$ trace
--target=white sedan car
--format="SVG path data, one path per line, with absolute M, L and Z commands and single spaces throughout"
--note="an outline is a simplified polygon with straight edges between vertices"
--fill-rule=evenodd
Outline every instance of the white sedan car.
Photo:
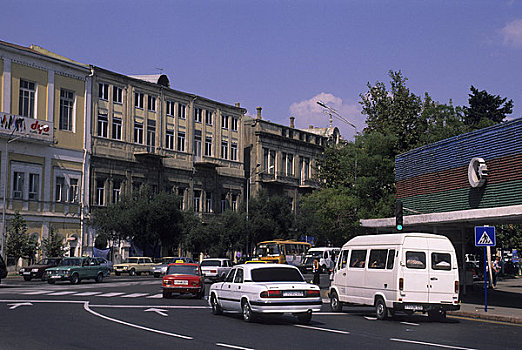
M 272 314 L 291 313 L 295 315 L 301 323 L 310 323 L 313 311 L 320 311 L 322 303 L 319 287 L 305 281 L 300 271 L 295 266 L 280 264 L 245 264 L 233 267 L 226 277 L 224 282 L 215 283 L 211 285 L 208 298 L 213 314 L 220 314 L 224 311 L 238 312 L 242 313 L 243 319 L 248 322 L 252 322 L 260 314 L 274 313 Z

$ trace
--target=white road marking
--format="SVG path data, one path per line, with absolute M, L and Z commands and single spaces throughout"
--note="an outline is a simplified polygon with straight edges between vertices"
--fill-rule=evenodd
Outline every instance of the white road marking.
M 147 293 L 131 293 L 133 294 L 123 295 L 120 297 L 125 298 L 134 298 L 141 297 L 149 294 Z
M 143 311 L 148 312 L 155 312 L 160 315 L 165 317 L 169 317 L 168 316 L 167 310 L 160 309 L 156 308 L 150 308 L 146 310 Z
M 216 343 L 216 346 L 219 346 L 229 348 L 243 350 L 253 350 L 255 349 L 243 347 L 228 344 L 220 343 Z
M 420 324 L 408 322 L 400 322 L 401 324 L 415 326 L 419 326 Z
M 376 317 L 372 317 L 364 316 L 364 318 L 368 320 L 373 320 L 371 321 L 376 320 L 378 319 Z
M 110 292 L 112 293 L 99 294 L 95 296 L 102 297 L 112 297 L 122 295 L 126 293 L 120 292 Z
M 346 314 L 341 312 L 314 312 L 313 315 L 316 316 L 335 316 L 346 316 Z
M 160 294 L 152 295 L 145 298 L 163 298 L 163 297 L 162 293 L 158 293 Z
M 445 348 L 461 350 L 477 350 L 472 348 L 459 347 L 455 346 L 447 345 L 432 343 L 418 341 L 408 340 L 404 339 L 390 338 L 391 341 L 401 342 L 408 343 L 423 345 L 430 346 Z
M 116 319 L 100 314 L 90 309 L 89 304 L 89 302 L 84 302 L 84 309 L 94 315 L 100 317 L 109 321 L 115 322 L 120 324 L 135 328 L 140 329 L 151 332 L 165 335 L 184 339 L 189 340 L 193 340 L 193 338 L 188 336 L 172 333 L 162 331 L 134 324 Z
M 22 293 L 22 294 L 27 295 L 35 295 L 51 293 L 53 291 L 45 290 L 40 290 L 38 291 L 34 291 Z
M 30 306 L 34 305 L 32 303 L 24 302 L 22 303 L 9 304 L 7 305 L 11 307 L 8 309 L 12 310 L 17 308 L 21 306 Z
M 46 294 L 49 296 L 60 296 L 74 294 L 77 292 L 73 291 L 63 291 L 61 292 L 56 292 Z
M 310 326 L 302 325 L 294 325 L 297 327 L 309 329 L 321 331 L 336 333 L 343 334 L 351 334 L 349 333 L 351 332 L 332 329 L 323 328 Z
M 145 305 L 95 305 L 93 304 L 89 306 L 92 308 L 96 307 L 97 308 L 152 308 L 157 308 L 178 309 L 210 309 L 210 306 L 183 306 L 167 305 L 169 306 L 161 305 L 157 306 Z
M 75 296 L 90 296 L 100 294 L 103 292 L 81 292 L 83 293 L 77 293 L 73 295 Z

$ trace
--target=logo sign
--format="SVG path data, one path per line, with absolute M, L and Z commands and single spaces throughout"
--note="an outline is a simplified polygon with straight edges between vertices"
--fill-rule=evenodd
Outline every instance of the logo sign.
M 52 142 L 53 140 L 53 123 L 50 121 L 46 121 L 5 113 L 0 113 L 0 134 L 9 135 L 15 137 L 20 136 Z
M 495 227 L 491 226 L 476 226 L 475 229 L 475 246 L 496 246 Z

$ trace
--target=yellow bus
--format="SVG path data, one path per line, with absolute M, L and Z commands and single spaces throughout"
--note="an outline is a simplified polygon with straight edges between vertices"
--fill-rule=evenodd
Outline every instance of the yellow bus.
M 300 242 L 292 240 L 285 240 L 275 239 L 277 240 L 265 241 L 257 243 L 254 254 L 254 256 L 263 261 L 268 261 L 274 263 L 278 263 L 294 265 L 299 267 L 303 265 L 304 259 L 307 252 L 312 245 L 306 242 Z

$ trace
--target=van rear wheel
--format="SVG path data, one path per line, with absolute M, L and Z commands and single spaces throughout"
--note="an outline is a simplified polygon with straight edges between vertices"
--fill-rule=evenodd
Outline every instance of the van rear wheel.
M 384 320 L 388 318 L 388 310 L 384 301 L 382 298 L 378 298 L 375 303 L 375 306 L 377 319 L 382 320 Z
M 435 309 L 437 310 L 432 310 L 428 311 L 428 316 L 431 321 L 439 322 L 444 320 L 446 317 L 446 311 L 445 311 L 441 309 Z
M 334 291 L 332 291 L 330 295 L 330 304 L 332 311 L 337 312 L 341 312 L 342 310 L 342 305 L 336 292 Z

